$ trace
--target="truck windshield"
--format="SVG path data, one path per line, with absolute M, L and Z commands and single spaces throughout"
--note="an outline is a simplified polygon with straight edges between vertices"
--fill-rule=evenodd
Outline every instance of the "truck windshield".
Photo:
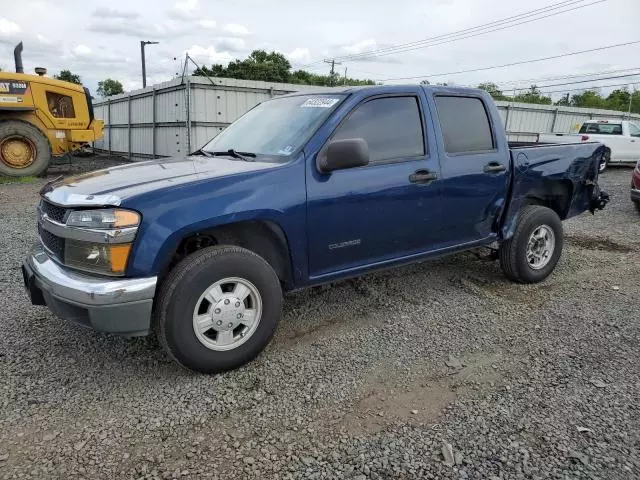
M 225 152 L 230 150 L 253 153 L 258 155 L 289 156 L 302 146 L 326 118 L 340 103 L 344 99 L 344 95 L 336 94 L 329 95 L 300 95 L 273 99 L 258 105 L 229 126 L 202 148 L 205 153 Z

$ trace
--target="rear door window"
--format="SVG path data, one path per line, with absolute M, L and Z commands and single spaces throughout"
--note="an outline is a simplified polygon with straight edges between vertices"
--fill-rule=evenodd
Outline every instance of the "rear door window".
M 425 152 L 424 138 L 420 111 L 417 97 L 410 96 L 377 98 L 366 102 L 357 107 L 351 114 L 338 128 L 333 137 L 334 140 L 357 138 L 363 138 L 369 146 L 371 164 L 404 160 L 424 156 Z
M 622 125 L 613 123 L 584 123 L 580 129 L 579 133 L 593 134 L 612 135 L 622 135 Z
M 435 99 L 439 121 L 444 139 L 446 153 L 452 154 L 491 151 L 495 146 L 489 119 L 484 105 L 481 99 L 472 97 L 446 96 L 436 96 Z

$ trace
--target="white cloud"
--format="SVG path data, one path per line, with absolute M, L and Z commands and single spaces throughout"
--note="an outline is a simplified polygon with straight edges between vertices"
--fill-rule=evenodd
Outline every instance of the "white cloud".
M 245 50 L 246 46 L 245 42 L 242 38 L 232 37 L 220 37 L 215 40 L 214 45 L 218 51 L 231 52 L 239 52 Z
M 149 23 L 139 20 L 135 20 L 119 18 L 107 18 L 102 21 L 93 23 L 88 26 L 88 30 L 94 32 L 110 34 L 117 34 L 134 37 L 148 37 L 137 39 L 153 40 L 157 38 L 167 38 L 185 36 L 190 29 L 171 20 L 159 23 Z
M 198 45 L 194 45 L 187 50 L 190 56 L 195 59 L 198 63 L 207 65 L 219 63 L 225 65 L 235 58 L 227 52 L 218 52 L 214 46 L 205 47 Z
M 369 52 L 377 49 L 378 45 L 374 38 L 370 38 L 350 45 L 346 45 L 341 48 L 344 53 L 351 54 L 360 54 L 365 52 Z
M 198 21 L 198 25 L 204 28 L 209 29 L 214 29 L 218 26 L 217 25 L 216 21 L 208 19 L 205 19 Z
M 54 42 L 52 40 L 45 36 L 40 34 L 37 34 L 36 37 L 42 44 L 46 45 L 50 45 Z
M 224 26 L 223 30 L 227 33 L 228 33 L 235 36 L 245 36 L 249 34 L 250 33 L 247 27 L 243 25 L 231 23 Z
M 90 55 L 92 52 L 91 48 L 85 45 L 79 44 L 81 45 L 78 45 L 72 49 L 73 54 L 79 57 L 86 56 Z
M 288 59 L 294 63 L 299 64 L 305 64 L 311 62 L 311 55 L 309 49 L 305 48 L 301 48 L 297 47 L 292 52 L 287 55 Z
M 99 7 L 91 14 L 95 17 L 106 18 L 121 18 L 132 19 L 137 18 L 141 15 L 137 12 L 133 11 L 120 10 L 106 7 Z
M 176 2 L 173 7 L 174 14 L 183 19 L 191 19 L 195 17 L 197 12 L 199 9 L 199 4 L 198 0 L 182 0 Z
M 19 25 L 7 19 L 0 17 L 0 36 L 8 37 L 20 32 L 21 30 Z

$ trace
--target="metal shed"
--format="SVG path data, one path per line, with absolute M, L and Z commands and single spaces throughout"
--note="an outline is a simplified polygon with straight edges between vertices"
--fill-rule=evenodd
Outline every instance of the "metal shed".
M 274 96 L 299 91 L 327 91 L 325 87 L 215 78 L 211 81 L 205 77 L 191 76 L 177 79 L 157 85 L 111 97 L 94 105 L 95 116 L 105 121 L 105 134 L 103 139 L 95 143 L 95 148 L 115 154 L 122 154 L 129 157 L 148 158 L 185 154 L 201 146 L 252 107 Z

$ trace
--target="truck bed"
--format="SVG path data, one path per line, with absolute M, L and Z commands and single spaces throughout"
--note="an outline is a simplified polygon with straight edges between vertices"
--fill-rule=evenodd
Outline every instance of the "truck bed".
M 605 148 L 602 144 L 594 142 L 581 142 L 570 144 L 531 144 L 524 142 L 509 143 L 512 167 L 515 173 L 510 190 L 511 199 L 504 223 L 503 233 L 507 238 L 515 224 L 515 216 L 525 202 L 532 197 L 544 202 L 556 202 L 564 207 L 559 214 L 563 220 L 593 209 L 592 201 L 598 195 L 597 186 L 598 167 Z

